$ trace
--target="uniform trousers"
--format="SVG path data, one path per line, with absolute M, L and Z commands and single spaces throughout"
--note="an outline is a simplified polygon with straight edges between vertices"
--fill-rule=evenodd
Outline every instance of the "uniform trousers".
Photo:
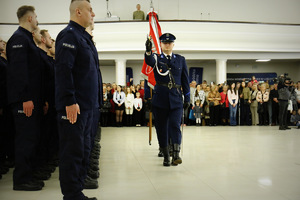
M 182 117 L 183 112 L 183 108 L 169 109 L 170 108 L 165 109 L 152 106 L 152 110 L 154 115 L 155 121 L 155 126 L 159 143 L 160 148 L 164 148 L 168 146 L 168 141 L 169 137 L 170 137 L 173 144 L 181 144 L 181 141 L 182 137 L 180 128 Z
M 276 124 L 274 125 L 278 124 L 279 119 L 278 121 L 279 113 L 279 104 L 273 101 L 272 104 L 272 123 Z
M 59 176 L 61 189 L 64 196 L 63 200 L 81 200 L 84 198 L 84 194 L 82 192 L 84 184 L 84 181 L 87 175 L 87 171 L 89 163 L 89 159 L 91 148 L 91 135 L 93 123 L 93 110 L 81 110 L 81 113 L 77 117 L 77 121 L 75 124 L 71 124 L 66 118 L 65 112 L 58 112 L 58 125 L 60 149 L 59 156 L 60 160 L 59 167 Z
M 20 103 L 16 103 L 12 105 L 12 110 L 14 118 L 15 128 L 16 132 L 15 139 L 15 168 L 13 174 L 13 180 L 14 184 L 20 184 L 27 183 L 31 181 L 33 177 L 33 171 L 37 164 L 36 156 L 38 143 L 39 143 L 40 133 L 40 127 L 41 121 L 42 111 L 41 107 L 34 103 L 34 108 L 32 114 L 32 116 L 28 117 L 23 113 L 23 104 L 21 101 Z
M 279 126 L 282 127 L 286 127 L 287 125 L 287 115 L 288 111 L 287 109 L 288 105 L 288 101 L 286 100 L 287 101 L 283 100 L 279 100 Z

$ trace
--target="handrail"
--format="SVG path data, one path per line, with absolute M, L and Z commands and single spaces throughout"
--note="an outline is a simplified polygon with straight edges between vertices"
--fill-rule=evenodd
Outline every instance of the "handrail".
M 262 22 L 257 22 L 239 21 L 221 21 L 203 20 L 160 20 L 160 22 L 192 22 L 215 23 L 224 23 L 243 24 L 247 24 L 266 25 L 273 25 L 290 26 L 300 26 L 300 24 L 286 23 L 280 23 Z M 95 21 L 95 24 L 104 23 L 126 23 L 130 22 L 130 23 L 134 22 L 137 23 L 146 22 L 148 21 L 132 20 L 124 20 L 120 21 Z M 61 22 L 57 23 L 39 23 L 39 25 L 65 25 L 69 23 L 67 22 Z M 17 23 L 0 23 L 0 27 L 2 25 L 20 25 Z

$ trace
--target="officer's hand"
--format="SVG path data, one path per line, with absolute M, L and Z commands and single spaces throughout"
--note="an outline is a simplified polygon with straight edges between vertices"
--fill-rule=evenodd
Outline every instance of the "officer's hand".
M 145 45 L 146 47 L 146 52 L 151 52 L 152 50 L 152 43 L 150 38 L 149 37 L 146 41 Z
M 23 108 L 24 114 L 28 117 L 30 117 L 32 114 L 32 110 L 33 112 L 34 106 L 33 101 L 26 101 L 28 102 L 23 102 Z
M 77 114 L 80 114 L 80 109 L 78 104 L 74 104 L 70 106 L 66 106 L 66 110 L 67 118 L 71 124 L 72 124 L 76 123 L 77 119 Z
M 188 103 L 190 102 L 184 102 L 184 105 L 183 106 L 185 110 L 188 108 L 190 104 Z

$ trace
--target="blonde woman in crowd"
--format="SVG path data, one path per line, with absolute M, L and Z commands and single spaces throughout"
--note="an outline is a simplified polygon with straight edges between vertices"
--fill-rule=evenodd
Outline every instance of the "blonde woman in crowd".
M 259 125 L 268 125 L 268 103 L 267 103 L 269 99 L 269 92 L 266 91 L 266 86 L 267 85 L 263 84 L 260 86 L 260 90 L 257 94 L 256 101 L 257 99 L 258 105 L 259 121 Z
M 133 106 L 134 96 L 131 91 L 131 89 L 132 88 L 128 87 L 126 89 L 125 103 L 125 107 L 126 121 L 126 125 L 128 126 L 132 126 L 132 122 L 133 118 L 132 119 L 133 111 Z
M 252 87 L 251 95 L 250 96 L 251 102 L 250 107 L 252 119 L 252 125 L 257 125 L 259 122 L 258 117 L 257 106 L 258 108 L 258 103 L 256 99 L 257 93 L 258 93 L 257 84 L 254 84 Z

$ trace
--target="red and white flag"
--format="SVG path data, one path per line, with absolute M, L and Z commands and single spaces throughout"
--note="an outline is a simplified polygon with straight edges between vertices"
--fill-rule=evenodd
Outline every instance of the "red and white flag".
M 162 35 L 160 26 L 157 18 L 157 14 L 154 12 L 150 12 L 149 15 L 149 21 L 150 31 L 149 35 L 151 38 L 153 49 L 152 47 L 152 52 L 154 53 L 161 54 L 161 49 L 159 41 L 159 37 Z M 154 87 L 156 83 L 154 75 L 153 68 L 147 65 L 144 60 L 143 66 L 142 69 L 142 75 L 148 82 L 149 87 L 154 88 Z

